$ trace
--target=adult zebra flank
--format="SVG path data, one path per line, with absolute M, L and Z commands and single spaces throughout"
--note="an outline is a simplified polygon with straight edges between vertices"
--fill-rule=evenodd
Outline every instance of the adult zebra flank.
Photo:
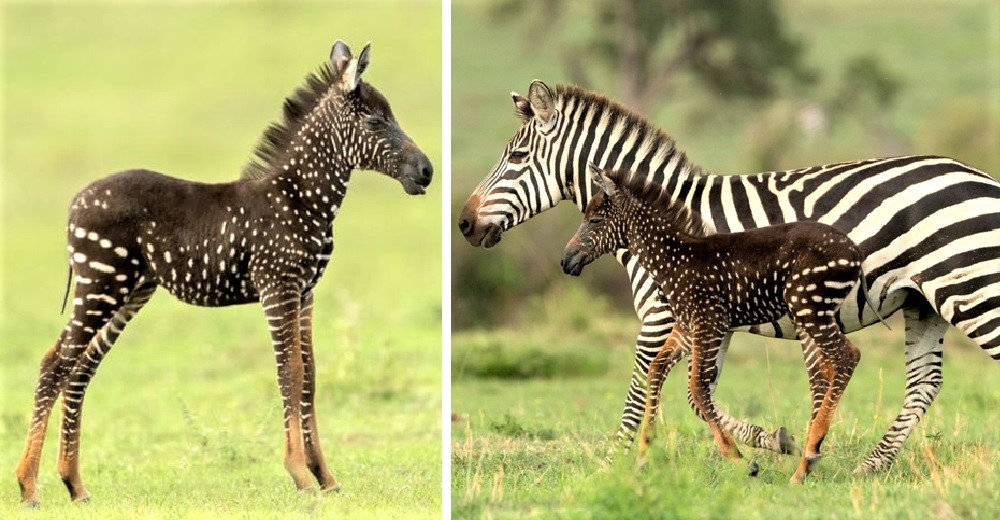
M 629 178 L 627 172 L 600 170 L 591 166 L 599 190 L 587 205 L 582 224 L 566 246 L 561 264 L 565 273 L 575 276 L 599 257 L 623 248 L 630 251 L 669 298 L 675 322 L 670 335 L 650 366 L 647 379 L 650 395 L 659 396 L 667 361 L 673 359 L 680 348 L 690 349 L 692 367 L 689 377 L 689 391 L 700 415 L 705 418 L 724 457 L 735 461 L 743 458 L 730 434 L 720 428 L 715 404 L 709 390 L 717 369 L 716 360 L 724 336 L 731 328 L 770 322 L 786 315 L 792 320 L 804 351 L 819 354 L 806 360 L 812 408 L 800 464 L 790 480 L 801 484 L 821 457 L 820 450 L 838 404 L 860 358 L 860 352 L 841 331 L 833 316 L 856 284 L 865 297 L 861 252 L 848 237 L 833 227 L 817 222 L 803 221 L 756 228 L 736 233 L 717 234 L 693 211 L 640 177 Z M 640 432 L 640 458 L 644 460 L 652 421 L 652 408 L 647 400 Z
M 884 317 L 902 310 L 905 322 L 906 387 L 902 409 L 871 453 L 857 467 L 856 472 L 876 472 L 889 466 L 943 386 L 941 367 L 944 333 L 953 324 L 996 360 L 1000 360 L 1000 183 L 983 172 L 948 157 L 924 156 L 882 158 L 747 175 L 716 175 L 694 164 L 669 136 L 647 120 L 603 96 L 572 86 L 558 86 L 554 91 L 537 79 L 530 85 L 527 98 L 512 92 L 513 103 L 521 125 L 502 151 L 499 161 L 468 198 L 457 226 L 472 246 L 496 246 L 504 232 L 567 199 L 583 211 L 596 190 L 586 166 L 591 163 L 630 174 L 662 187 L 673 198 L 698 211 L 706 223 L 722 233 L 803 220 L 819 221 L 841 230 L 860 246 L 874 307 Z M 630 446 L 648 398 L 644 377 L 675 323 L 665 296 L 635 257 L 623 249 L 614 254 L 630 277 L 634 308 L 642 323 L 636 342 L 632 374 L 615 445 Z M 786 454 L 796 448 L 783 440 L 780 428 L 773 433 L 720 412 L 719 423 L 740 442 Z M 863 306 L 857 290 L 848 297 L 834 318 L 845 333 L 856 331 L 877 321 L 875 313 Z M 739 329 L 770 337 L 793 338 L 796 331 L 787 315 L 769 323 Z M 714 375 L 719 376 L 732 334 L 723 337 Z M 652 409 L 658 406 L 657 396 L 650 395 Z
M 324 491 L 340 489 L 322 454 L 314 405 L 316 381 L 312 339 L 313 290 L 327 266 L 334 246 L 332 223 L 345 196 L 353 169 L 373 169 L 399 181 L 407 194 L 423 194 L 434 171 L 428 158 L 400 128 L 384 95 L 361 79 L 371 60 L 368 44 L 356 58 L 344 42 L 337 40 L 326 63 L 284 102 L 283 121 L 267 128 L 240 180 L 215 185 L 182 180 L 146 170 L 129 170 L 92 182 L 73 199 L 68 222 L 68 248 L 73 287 L 70 319 L 53 346 L 43 355 L 25 447 L 16 470 L 23 504 L 38 506 L 38 469 L 49 416 L 57 397 L 63 397 L 57 470 L 73 501 L 90 500 L 79 473 L 80 431 L 84 394 L 98 367 L 127 324 L 161 286 L 186 304 L 214 307 L 260 302 L 267 320 L 275 356 L 284 418 L 284 465 L 299 490 L 311 489 L 315 480 Z

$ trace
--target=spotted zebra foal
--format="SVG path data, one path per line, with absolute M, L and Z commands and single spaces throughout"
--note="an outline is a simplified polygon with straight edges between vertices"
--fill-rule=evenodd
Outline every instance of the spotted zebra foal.
M 627 172 L 604 172 L 591 167 L 600 190 L 587 205 L 584 222 L 566 247 L 562 262 L 565 273 L 578 276 L 585 266 L 600 256 L 623 248 L 635 255 L 668 297 L 677 322 L 649 370 L 650 396 L 658 395 L 664 363 L 689 347 L 692 353 L 689 390 L 699 413 L 706 419 L 725 458 L 742 458 L 733 438 L 721 427 L 717 408 L 711 397 L 710 384 L 716 380 L 716 360 L 724 337 L 732 328 L 770 322 L 788 314 L 794 323 L 805 352 L 817 352 L 817 357 L 805 359 L 813 403 L 802 460 L 791 481 L 802 482 L 820 458 L 820 448 L 839 400 L 859 360 L 860 352 L 845 336 L 834 319 L 835 313 L 858 281 L 864 282 L 859 249 L 847 236 L 828 225 L 812 222 L 785 224 L 729 234 L 715 234 L 697 214 L 675 201 L 657 185 L 647 185 L 642 178 L 629 176 Z M 648 398 L 642 426 L 640 450 L 645 450 L 651 408 Z
M 398 180 L 408 194 L 423 194 L 432 177 L 432 163 L 399 126 L 384 95 L 361 79 L 370 57 L 368 44 L 356 58 L 343 41 L 335 42 L 328 61 L 285 101 L 283 122 L 268 127 L 241 179 L 223 184 L 206 184 L 177 179 L 147 170 L 124 171 L 92 183 L 76 196 L 71 206 L 68 229 L 70 263 L 74 282 L 71 318 L 54 345 L 42 359 L 25 449 L 16 470 L 23 503 L 38 505 L 37 474 L 49 414 L 57 396 L 62 395 L 62 421 L 57 469 L 74 502 L 90 498 L 79 475 L 80 425 L 84 393 L 97 367 L 127 324 L 161 285 L 185 303 L 212 307 L 261 302 L 272 338 L 284 415 L 284 465 L 299 490 L 311 489 L 314 477 L 324 491 L 340 489 L 321 451 L 314 406 L 315 374 L 311 328 L 313 290 L 328 263 L 334 246 L 332 224 L 345 195 L 351 173 L 356 168 L 378 171 Z

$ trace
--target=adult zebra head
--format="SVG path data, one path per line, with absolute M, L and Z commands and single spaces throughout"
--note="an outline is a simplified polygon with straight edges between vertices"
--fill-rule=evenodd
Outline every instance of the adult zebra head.
M 459 228 L 471 245 L 491 247 L 497 243 L 504 231 L 553 206 L 563 199 L 572 197 L 572 184 L 562 181 L 549 165 L 552 149 L 552 137 L 558 134 L 564 120 L 556 105 L 556 97 L 550 88 L 538 79 L 530 84 L 527 98 L 511 92 L 516 114 L 523 124 L 506 146 L 499 160 L 490 173 L 477 187 L 467 201 L 460 215 Z
M 559 85 L 554 91 L 537 79 L 530 84 L 527 98 L 512 92 L 513 105 L 522 124 L 487 177 L 482 180 L 467 201 L 460 215 L 459 228 L 471 245 L 491 247 L 500 241 L 502 233 L 566 199 L 571 199 L 582 212 L 595 191 L 595 186 L 586 166 L 590 163 L 609 168 L 646 171 L 664 165 L 676 155 L 672 139 L 640 116 L 601 95 L 573 86 Z M 676 159 L 684 158 L 678 152 Z

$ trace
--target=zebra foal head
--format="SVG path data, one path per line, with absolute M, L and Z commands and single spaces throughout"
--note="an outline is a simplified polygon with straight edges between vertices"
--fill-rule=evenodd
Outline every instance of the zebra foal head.
M 599 188 L 587 205 L 582 223 L 575 234 L 566 245 L 561 263 L 564 273 L 574 276 L 579 276 L 585 267 L 603 255 L 628 246 L 627 231 L 628 201 L 613 179 L 609 178 L 607 174 L 591 164 L 589 168 Z
M 557 105 L 557 95 L 543 82 L 536 80 L 530 84 L 527 98 L 512 91 L 511 95 L 516 114 L 521 119 L 521 126 L 506 146 L 500 158 L 487 177 L 482 180 L 468 199 L 461 212 L 459 222 L 460 230 L 471 245 L 491 247 L 500 241 L 501 234 L 508 229 L 555 205 L 561 200 L 573 197 L 572 183 L 565 182 L 554 173 L 555 140 L 564 124 L 563 116 Z
M 319 102 L 325 104 L 326 110 L 317 111 L 328 120 L 309 121 L 301 130 L 314 129 L 313 135 L 299 135 L 299 146 L 311 147 L 317 158 L 317 166 L 324 166 L 323 162 L 333 160 L 331 151 L 324 146 L 341 149 L 341 158 L 349 169 L 357 168 L 377 171 L 399 181 L 408 195 L 423 194 L 432 179 L 433 167 L 428 158 L 402 129 L 396 119 L 386 98 L 373 86 L 361 79 L 370 62 L 370 44 L 366 44 L 358 56 L 354 57 L 346 44 L 338 39 L 332 48 L 328 66 L 320 74 L 332 74 L 329 93 Z M 286 116 L 290 121 L 296 115 L 287 113 L 296 107 L 286 104 Z M 324 138 L 331 142 L 323 143 Z

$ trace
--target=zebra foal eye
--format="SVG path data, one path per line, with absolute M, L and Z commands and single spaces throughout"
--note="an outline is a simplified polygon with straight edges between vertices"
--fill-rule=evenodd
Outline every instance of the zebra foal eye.
M 588 220 L 589 224 L 594 225 L 599 225 L 603 223 L 605 218 L 601 217 L 593 217 Z

